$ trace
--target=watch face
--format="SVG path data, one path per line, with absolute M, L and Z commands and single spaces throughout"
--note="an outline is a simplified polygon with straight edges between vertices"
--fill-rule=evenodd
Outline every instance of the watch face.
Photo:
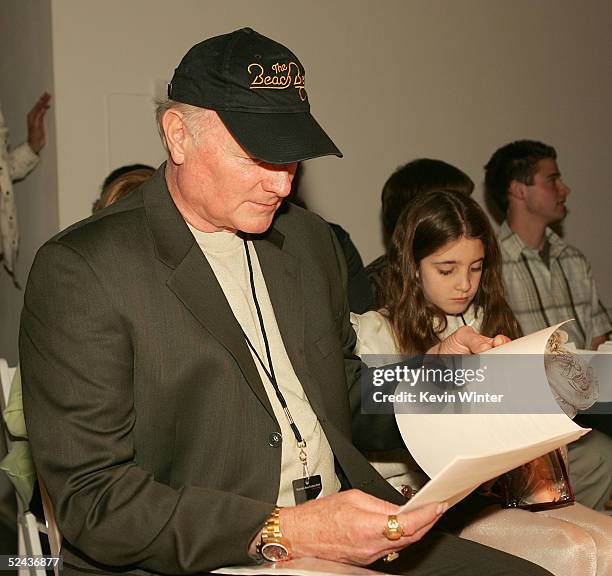
M 289 551 L 287 547 L 280 543 L 276 542 L 271 542 L 264 544 L 261 548 L 261 553 L 264 558 L 269 561 L 273 562 L 277 562 L 289 559 Z

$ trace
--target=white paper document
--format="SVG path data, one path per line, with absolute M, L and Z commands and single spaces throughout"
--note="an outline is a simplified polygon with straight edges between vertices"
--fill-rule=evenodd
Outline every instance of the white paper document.
M 564 414 L 403 414 L 396 410 L 396 418 L 401 435 L 408 449 L 418 464 L 431 479 L 402 509 L 411 510 L 431 502 L 448 502 L 451 506 L 458 502 L 483 483 L 553 450 L 576 440 L 589 431 L 577 425 Z M 534 386 L 541 386 L 550 391 L 544 365 L 544 355 L 549 338 L 561 323 L 494 349 L 486 354 L 540 354 L 542 358 L 541 373 L 531 373 L 529 377 Z M 398 386 L 399 393 L 405 384 Z M 509 370 L 508 378 L 514 377 Z
M 301 558 L 275 564 L 269 563 L 252 566 L 240 566 L 226 567 L 213 571 L 213 573 L 240 575 L 250 575 L 277 574 L 285 576 L 320 576 L 331 575 L 354 576 L 364 576 L 386 574 L 365 568 L 314 558 Z
M 599 389 L 598 394 L 598 402 L 605 403 L 612 403 L 612 341 L 607 341 L 599 346 L 597 351 L 576 348 L 575 344 L 569 342 L 565 345 L 567 349 L 574 353 L 587 357 L 589 360 L 589 364 L 598 382 Z

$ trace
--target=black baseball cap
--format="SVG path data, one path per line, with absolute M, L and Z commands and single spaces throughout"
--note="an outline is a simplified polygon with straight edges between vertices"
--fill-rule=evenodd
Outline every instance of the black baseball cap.
M 295 55 L 284 46 L 247 27 L 234 32 L 211 38 L 193 46 L 181 60 L 168 87 L 168 97 L 172 100 L 196 106 L 215 110 L 227 128 L 243 148 L 254 158 L 276 164 L 290 163 L 326 155 L 343 155 L 310 113 L 310 107 L 305 87 L 303 66 Z

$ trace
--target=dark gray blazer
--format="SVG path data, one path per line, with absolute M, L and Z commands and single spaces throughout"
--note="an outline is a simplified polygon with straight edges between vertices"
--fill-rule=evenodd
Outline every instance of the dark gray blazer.
M 246 548 L 277 500 L 282 449 L 271 435 L 280 430 L 250 353 L 215 276 L 168 193 L 162 166 L 152 180 L 123 200 L 61 233 L 40 248 L 28 280 L 21 325 L 20 345 L 26 418 L 35 462 L 48 487 L 65 540 L 65 562 L 83 568 L 114 566 L 145 573 L 191 573 L 250 561 Z M 355 384 L 358 364 L 352 353 L 355 337 L 349 323 L 343 260 L 329 227 L 319 217 L 291 205 L 264 235 L 253 239 L 288 355 L 335 454 L 338 472 L 345 486 L 353 486 L 398 503 L 403 499 L 376 473 L 352 443 L 349 388 Z

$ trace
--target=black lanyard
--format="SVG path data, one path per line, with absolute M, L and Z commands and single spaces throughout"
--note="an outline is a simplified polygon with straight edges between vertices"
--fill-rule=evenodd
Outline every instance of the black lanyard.
M 253 268 L 247 240 L 243 239 L 249 272 L 249 279 L 253 298 L 264 342 L 269 369 L 265 365 L 262 359 L 241 326 L 241 330 L 246 341 L 249 347 L 259 362 L 262 368 L 272 385 L 290 426 L 293 432 L 299 449 L 300 449 L 299 458 L 304 468 L 304 473 L 305 477 L 309 477 L 307 462 L 307 456 L 305 452 L 306 444 L 297 426 L 294 421 L 290 412 L 286 401 L 278 385 L 274 370 L 269 343 L 266 332 L 263 317 L 257 297 L 255 285 Z

